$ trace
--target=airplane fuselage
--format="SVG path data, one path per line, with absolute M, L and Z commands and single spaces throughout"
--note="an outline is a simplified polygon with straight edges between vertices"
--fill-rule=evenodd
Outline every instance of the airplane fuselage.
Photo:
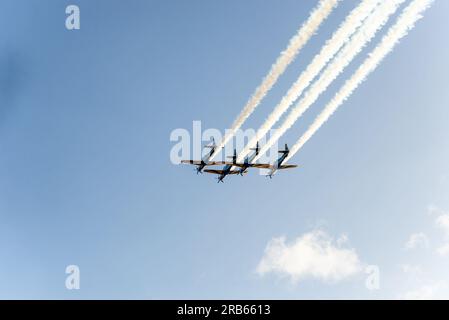
M 257 153 L 254 153 L 254 154 L 247 158 L 246 158 L 244 163 L 242 167 L 240 168 L 239 173 L 241 176 L 250 166 L 250 165 L 253 161 L 257 155 Z
M 203 169 L 208 165 L 209 161 L 213 154 L 215 149 L 213 147 L 210 152 L 203 156 L 203 158 L 201 160 L 201 165 L 200 163 L 197 167 L 197 173 L 202 173 Z
M 221 173 L 219 177 L 218 178 L 219 183 L 220 181 L 222 182 L 225 177 L 229 174 L 233 166 L 231 165 L 225 165 L 222 170 L 223 170 L 222 175 Z
M 271 178 L 278 169 L 282 164 L 284 162 L 288 155 L 288 152 L 286 152 L 281 155 L 274 164 L 273 168 L 270 171 L 267 176 L 269 176 Z

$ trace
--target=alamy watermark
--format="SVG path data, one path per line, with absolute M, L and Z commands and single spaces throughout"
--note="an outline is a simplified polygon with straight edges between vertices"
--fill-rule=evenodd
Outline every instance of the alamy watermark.
M 69 5 L 68 7 L 67 5 L 65 12 L 68 16 L 66 17 L 65 24 L 67 30 L 79 30 L 80 28 L 80 10 L 78 6 L 76 5 Z
M 200 160 L 209 150 L 203 147 L 214 141 L 219 145 L 225 135 L 231 134 L 231 130 L 227 129 L 223 134 L 219 129 L 213 128 L 203 129 L 201 121 L 192 121 L 192 129 L 179 128 L 172 130 L 170 134 L 170 142 L 174 143 L 171 149 L 169 155 L 171 163 L 177 165 L 183 160 Z M 223 161 L 236 150 L 237 156 L 244 149 L 248 142 L 252 141 L 257 141 L 261 149 L 269 139 L 275 133 L 275 129 L 270 130 L 268 134 L 255 140 L 253 139 L 256 135 L 255 129 L 245 129 L 247 130 L 238 129 L 226 145 L 221 149 L 215 151 L 214 161 Z M 258 161 L 262 163 L 271 163 L 277 159 L 278 153 L 278 142 L 276 141 L 269 149 L 258 157 Z
M 380 289 L 380 270 L 379 266 L 375 265 L 368 265 L 365 269 L 365 273 L 368 275 L 365 281 L 365 287 L 369 290 L 371 291 Z
M 80 288 L 80 270 L 79 266 L 75 265 L 68 265 L 66 268 L 65 273 L 68 274 L 65 281 L 65 285 L 68 290 L 79 290 Z

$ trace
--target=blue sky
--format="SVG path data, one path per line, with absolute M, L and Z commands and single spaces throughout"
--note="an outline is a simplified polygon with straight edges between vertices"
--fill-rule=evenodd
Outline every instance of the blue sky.
M 447 239 L 436 221 L 449 212 L 449 94 L 447 86 L 449 46 L 443 34 L 448 28 L 448 1 L 437 0 L 410 34 L 292 160 L 302 166 L 268 180 L 254 172 L 245 177 L 231 177 L 220 185 L 209 175 L 196 176 L 191 168 L 172 164 L 169 157 L 171 148 L 170 133 L 177 128 L 191 129 L 193 120 L 201 120 L 203 128 L 227 129 L 297 29 L 318 1 L 122 1 L 2 0 L 0 10 L 0 298 L 143 298 L 398 298 L 415 291 L 430 291 L 434 297 L 449 297 L 448 257 L 435 252 Z M 353 249 L 362 263 L 380 266 L 380 290 L 366 290 L 364 272 L 338 281 L 323 281 L 310 275 L 297 283 L 275 272 L 261 275 L 256 271 L 269 241 L 283 235 L 289 243 L 319 228 L 335 239 L 344 233 L 348 239 L 347 247 Z M 244 126 L 256 129 L 357 1 L 344 0 L 325 22 Z M 372 42 L 281 140 L 292 145 L 315 116 L 373 47 Z M 65 7 L 76 3 L 81 9 L 81 30 L 69 31 L 65 28 Z M 65 289 L 65 268 L 74 263 L 81 269 L 81 290 Z M 424 233 L 430 244 L 407 250 L 403 247 L 412 233 Z M 411 275 L 403 269 L 419 271 Z

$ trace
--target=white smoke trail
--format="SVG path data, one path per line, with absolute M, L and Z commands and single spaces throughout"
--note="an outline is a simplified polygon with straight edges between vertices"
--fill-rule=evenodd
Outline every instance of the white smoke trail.
M 313 135 L 329 118 L 337 109 L 353 92 L 382 61 L 394 48 L 401 38 L 405 37 L 414 26 L 417 21 L 422 18 L 423 12 L 432 4 L 433 0 L 414 0 L 402 13 L 395 24 L 390 28 L 379 44 L 369 55 L 369 56 L 356 71 L 351 78 L 347 80 L 343 86 L 324 109 L 317 117 L 307 130 L 292 148 L 288 157 L 286 160 L 290 159 L 295 153 L 299 151 L 302 147 Z
M 254 137 L 250 140 L 246 146 L 240 153 L 237 160 L 241 162 L 254 146 L 258 140 L 266 134 L 270 129 L 288 109 L 301 95 L 304 89 L 308 87 L 312 81 L 341 48 L 345 43 L 349 41 L 351 35 L 361 26 L 363 22 L 371 13 L 381 0 L 363 0 L 356 8 L 352 10 L 341 24 L 337 31 L 335 31 L 330 39 L 326 43 L 293 85 L 272 112 L 259 129 Z
M 322 23 L 329 15 L 336 6 L 340 0 L 320 0 L 319 5 L 310 13 L 308 20 L 303 24 L 294 37 L 290 39 L 288 46 L 281 54 L 277 60 L 272 66 L 268 74 L 253 94 L 243 109 L 233 123 L 230 129 L 225 136 L 216 149 L 217 151 L 212 155 L 211 160 L 212 160 L 234 135 L 237 130 L 241 127 L 244 122 L 252 113 L 288 66 L 292 62 L 303 47 L 314 34 Z
M 325 69 L 319 79 L 314 82 L 309 90 L 305 94 L 303 98 L 298 102 L 279 129 L 276 130 L 270 139 L 261 149 L 259 155 L 253 160 L 255 161 L 261 156 L 275 143 L 318 98 L 345 68 L 352 60 L 375 35 L 377 31 L 381 29 L 390 17 L 405 0 L 386 0 L 379 5 L 375 10 L 373 14 L 368 17 L 364 23 L 352 37 L 350 41 L 345 45 L 329 65 Z

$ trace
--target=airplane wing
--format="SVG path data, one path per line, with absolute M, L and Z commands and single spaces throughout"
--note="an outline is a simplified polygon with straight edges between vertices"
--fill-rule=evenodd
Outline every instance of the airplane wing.
M 257 163 L 253 164 L 250 164 L 250 167 L 257 168 L 269 169 L 273 167 L 271 164 L 262 164 Z
M 282 165 L 277 169 L 288 169 L 297 167 L 299 165 Z
M 233 165 L 233 163 L 228 161 L 212 161 L 214 162 L 210 162 L 208 163 L 213 163 L 213 165 Z
M 215 174 L 219 174 L 219 175 L 224 173 L 224 171 L 222 170 L 215 170 L 211 169 L 207 169 L 203 171 L 206 171 L 204 172 Z M 238 170 L 232 170 L 227 174 L 239 174 L 240 171 Z
M 223 162 L 223 161 L 210 161 L 206 163 L 206 167 L 207 166 L 219 165 L 228 164 Z
M 233 166 L 242 168 L 246 166 L 246 164 L 242 163 L 235 163 L 228 161 L 216 161 L 214 162 L 210 162 L 206 165 L 231 165 Z M 268 164 L 249 164 L 249 167 L 260 168 L 272 168 L 272 165 Z
M 197 165 L 201 165 L 202 161 L 194 160 L 181 160 L 181 163 L 188 164 Z
M 215 170 L 211 169 L 207 169 L 203 171 L 205 172 L 214 174 L 218 174 L 219 175 L 223 173 L 225 171 L 221 170 Z
M 198 160 L 182 160 L 181 163 L 188 164 L 197 165 L 201 165 L 202 163 L 202 161 Z M 217 165 L 221 165 L 225 162 L 221 161 L 210 161 L 205 164 L 206 166 Z
M 269 164 L 251 164 L 239 163 L 235 163 L 228 161 L 218 161 L 213 163 L 215 164 L 213 165 L 231 165 L 233 166 L 242 168 L 246 166 L 247 164 L 249 167 L 260 168 L 270 168 L 273 166 Z
M 245 165 L 246 164 L 240 163 L 226 162 L 225 164 L 233 165 L 234 166 L 243 168 Z
M 246 165 L 243 163 L 235 163 L 228 161 L 216 161 L 218 162 L 213 162 L 214 164 L 212 165 L 231 165 L 236 167 L 240 167 L 242 168 Z M 211 161 L 210 163 L 212 163 Z

